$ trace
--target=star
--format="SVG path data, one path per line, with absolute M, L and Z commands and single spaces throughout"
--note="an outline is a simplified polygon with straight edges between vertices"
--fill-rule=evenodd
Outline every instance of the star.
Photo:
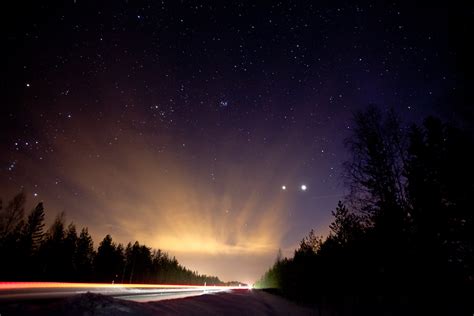
M 19 22 L 12 24 L 11 34 L 21 35 L 21 41 L 10 41 L 13 53 L 5 72 L 10 103 L 2 112 L 5 123 L 1 128 L 0 198 L 7 199 L 22 185 L 31 203 L 46 199 L 45 209 L 68 209 L 69 216 L 95 232 L 116 233 L 99 228 L 111 217 L 121 224 L 121 242 L 128 243 L 126 236 L 143 243 L 139 227 L 147 229 L 149 222 L 166 215 L 170 208 L 180 211 L 169 221 L 194 218 L 194 209 L 200 210 L 202 221 L 189 226 L 181 224 L 160 229 L 151 240 L 174 255 L 175 244 L 165 236 L 172 233 L 186 240 L 204 241 L 217 239 L 218 243 L 206 243 L 206 251 L 240 251 L 241 245 L 258 246 L 264 241 L 274 248 L 292 245 L 308 232 L 304 229 L 325 221 L 341 197 L 330 195 L 314 200 L 317 194 L 335 191 L 346 171 L 342 166 L 350 155 L 344 141 L 359 132 L 352 114 L 371 104 L 385 112 L 387 103 L 407 122 L 420 122 L 425 114 L 453 112 L 444 104 L 432 109 L 433 99 L 462 93 L 456 67 L 449 67 L 455 60 L 456 46 L 443 45 L 454 28 L 445 27 L 444 10 L 430 10 L 431 18 L 421 22 L 410 20 L 416 13 L 397 16 L 397 11 L 373 6 L 330 8 L 304 5 L 256 6 L 242 10 L 240 3 L 220 3 L 211 6 L 183 2 L 178 11 L 166 2 L 156 1 L 143 6 L 128 4 L 91 6 L 92 16 L 66 6 L 45 5 L 37 1 L 18 11 L 28 10 L 27 14 L 11 17 Z M 48 21 L 48 27 L 38 29 L 36 19 L 29 18 L 50 11 L 59 18 Z M 220 228 L 233 223 L 234 217 L 237 224 L 248 223 L 249 236 Z M 385 24 L 378 41 L 366 29 L 379 23 Z M 121 211 L 122 205 L 136 205 L 136 214 Z M 284 223 L 288 211 L 294 222 Z M 340 28 L 350 30 L 335 38 Z M 315 208 L 315 201 L 324 205 Z M 264 271 L 265 265 L 254 269 Z

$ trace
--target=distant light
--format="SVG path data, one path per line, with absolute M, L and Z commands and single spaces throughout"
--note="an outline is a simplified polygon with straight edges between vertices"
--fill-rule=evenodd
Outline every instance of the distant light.
M 307 187 L 304 183 L 302 186 L 301 184 L 301 189 L 302 191 L 306 191 L 307 189 Z
M 228 105 L 228 101 L 226 100 L 221 100 L 219 103 L 220 106 L 223 107 L 227 107 Z
M 282 190 L 286 190 L 286 186 L 284 184 L 281 188 Z
M 35 193 L 33 194 L 35 198 L 36 197 L 38 196 L 38 193 Z
M 28 83 L 26 83 L 26 87 L 30 87 L 30 84 Z

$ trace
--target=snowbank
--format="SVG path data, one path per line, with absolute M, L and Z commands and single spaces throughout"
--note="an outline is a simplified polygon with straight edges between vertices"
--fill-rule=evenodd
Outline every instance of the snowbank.
M 263 315 L 317 315 L 316 311 L 300 306 L 281 297 L 260 291 L 241 290 L 229 292 L 223 292 L 192 297 L 143 303 L 122 300 L 98 294 L 88 293 L 55 302 L 16 303 L 0 308 L 0 314 L 5 315 L 65 315 L 72 316 L 79 315 L 83 316 L 92 315 L 96 316 L 109 315 L 145 315 Z

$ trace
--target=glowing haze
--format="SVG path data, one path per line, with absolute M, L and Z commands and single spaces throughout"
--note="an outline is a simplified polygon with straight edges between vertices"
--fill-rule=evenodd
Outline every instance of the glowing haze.
M 97 244 L 105 234 L 111 234 L 115 241 L 124 243 L 137 240 L 150 246 L 168 251 L 187 266 L 206 274 L 218 273 L 221 278 L 228 280 L 254 281 L 267 265 L 275 258 L 278 248 L 284 247 L 283 240 L 291 226 L 291 215 L 289 210 L 299 192 L 282 192 L 278 184 L 281 178 L 292 179 L 298 166 L 296 161 L 289 165 L 278 150 L 274 149 L 271 156 L 252 161 L 244 146 L 230 142 L 212 158 L 213 170 L 209 175 L 208 162 L 197 159 L 190 163 L 185 143 L 178 151 L 156 151 L 150 142 L 161 148 L 176 140 L 143 133 L 138 138 L 134 129 L 121 127 L 119 131 L 107 122 L 99 124 L 87 123 L 87 117 L 76 117 L 49 146 L 54 153 L 40 170 L 36 170 L 34 175 L 24 175 L 36 185 L 27 188 L 28 193 L 41 192 L 33 200 L 45 201 L 50 218 L 60 211 L 65 211 L 68 220 L 72 220 L 79 225 L 88 226 Z M 22 170 L 33 170 L 37 164 L 36 159 L 24 155 L 22 159 Z M 206 157 L 206 148 L 193 148 L 193 155 Z M 298 240 L 290 240 L 290 245 L 295 244 Z

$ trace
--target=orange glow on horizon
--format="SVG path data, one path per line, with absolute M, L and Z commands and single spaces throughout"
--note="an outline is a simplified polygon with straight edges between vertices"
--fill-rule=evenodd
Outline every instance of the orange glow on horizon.
M 120 130 L 120 146 L 112 146 L 98 158 L 90 155 L 77 155 L 78 152 L 93 153 L 100 152 L 107 138 L 101 131 L 109 128 L 113 130 L 113 126 L 91 126 L 84 131 L 83 137 L 73 142 L 63 139 L 56 139 L 54 144 L 57 161 L 50 162 L 67 166 L 68 173 L 61 175 L 62 183 L 74 183 L 74 190 L 59 192 L 59 185 L 42 194 L 49 223 L 63 209 L 66 214 L 66 221 L 75 223 L 78 229 L 88 227 L 96 249 L 106 234 L 110 234 L 115 242 L 124 244 L 138 242 L 154 249 L 160 249 L 177 258 L 180 263 L 191 270 L 197 270 L 200 274 L 215 275 L 224 281 L 238 280 L 242 278 L 257 279 L 271 263 L 291 227 L 289 210 L 294 198 L 289 194 L 283 194 L 276 176 L 291 178 L 298 168 L 298 163 L 288 165 L 281 146 L 275 145 L 271 157 L 246 161 L 240 164 L 235 163 L 235 157 L 243 154 L 242 149 L 232 142 L 221 144 L 216 164 L 222 161 L 222 165 L 211 174 L 219 179 L 219 185 L 211 183 L 209 170 L 203 169 L 171 151 L 163 151 L 158 157 L 148 144 L 156 142 L 171 147 L 174 140 L 170 137 L 144 134 L 140 139 L 135 138 L 133 131 Z M 239 262 L 239 270 L 229 266 L 230 261 Z M 47 179 L 48 175 L 39 170 L 38 178 Z M 35 169 L 34 162 L 30 166 L 25 165 L 26 169 Z M 227 266 L 219 263 L 227 259 Z M 79 130 L 82 126 L 71 126 Z M 81 192 L 79 198 L 74 192 Z M 45 183 L 42 187 L 52 187 Z

